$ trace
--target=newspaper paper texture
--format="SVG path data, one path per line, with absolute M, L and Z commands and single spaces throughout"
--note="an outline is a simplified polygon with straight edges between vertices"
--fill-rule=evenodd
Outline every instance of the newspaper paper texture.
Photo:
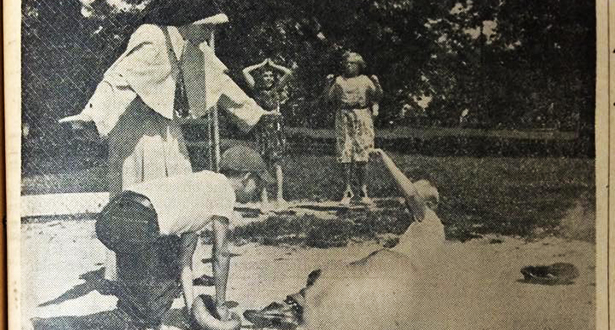
M 498 1 L 368 0 L 364 1 L 214 0 L 85 0 L 63 1 L 4 1 L 8 272 L 9 329 L 604 329 L 610 328 L 609 243 L 610 118 L 613 42 L 615 15 L 608 1 Z

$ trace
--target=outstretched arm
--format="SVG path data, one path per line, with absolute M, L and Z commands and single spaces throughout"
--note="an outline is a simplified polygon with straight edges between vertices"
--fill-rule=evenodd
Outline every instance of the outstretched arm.
M 385 166 L 393 178 L 398 188 L 402 193 L 408 206 L 415 216 L 418 221 L 422 221 L 424 218 L 427 206 L 423 198 L 418 193 L 412 182 L 403 173 L 395 164 L 391 158 L 381 149 L 375 149 L 373 152 L 380 155 Z
M 250 131 L 257 123 L 263 115 L 276 115 L 276 113 L 263 110 L 256 102 L 252 99 L 226 74 L 221 73 L 212 78 L 210 86 L 206 91 L 208 94 L 208 99 L 212 102 L 209 104 L 215 104 L 228 113 L 232 121 L 244 132 Z
M 268 59 L 267 59 L 262 62 L 245 68 L 244 68 L 242 72 L 244 77 L 250 88 L 254 88 L 255 86 L 255 80 L 251 73 L 253 71 L 257 69 L 266 65 L 268 61 Z
M 72 129 L 75 133 L 75 137 L 80 140 L 91 141 L 95 141 L 100 138 L 92 118 L 88 115 L 82 112 L 82 113 L 75 115 L 70 116 L 63 118 L 58 121 L 61 124 L 69 124 Z
M 84 129 L 87 123 L 93 122 L 93 119 L 87 114 L 82 112 L 78 114 L 65 117 L 58 120 L 58 123 L 63 124 L 70 124 L 71 128 L 75 130 L 79 130 Z

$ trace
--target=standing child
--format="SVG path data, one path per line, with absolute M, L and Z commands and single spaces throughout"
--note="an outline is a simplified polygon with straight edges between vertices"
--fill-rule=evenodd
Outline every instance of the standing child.
M 245 68 L 243 72 L 244 77 L 249 86 L 254 92 L 254 98 L 259 105 L 265 110 L 278 115 L 272 116 L 264 116 L 256 132 L 257 140 L 261 154 L 267 163 L 269 167 L 275 169 L 277 184 L 277 204 L 280 208 L 285 202 L 283 196 L 283 175 L 281 163 L 286 147 L 286 141 L 283 129 L 283 119 L 280 112 L 280 104 L 284 102 L 281 94 L 284 87 L 288 82 L 292 75 L 292 70 L 277 64 L 268 58 L 262 62 Z M 264 204 L 268 204 L 267 190 L 263 189 L 261 200 Z M 278 71 L 282 73 L 282 77 L 277 80 L 274 70 Z M 255 78 L 252 73 L 260 68 L 260 74 Z
M 325 91 L 325 96 L 337 109 L 335 118 L 337 157 L 343 168 L 345 187 L 342 204 L 349 204 L 354 196 L 352 188 L 352 173 L 354 164 L 360 188 L 359 195 L 362 203 L 368 204 L 372 203 L 368 196 L 366 183 L 367 171 L 367 165 L 370 150 L 374 148 L 374 139 L 375 135 L 372 116 L 377 116 L 379 107 L 378 103 L 382 95 L 382 90 L 378 78 L 374 75 L 369 77 L 360 73 L 365 70 L 366 65 L 361 55 L 351 52 L 344 54 L 343 65 L 344 73 L 336 78 L 332 75 L 327 76 L 327 85 Z

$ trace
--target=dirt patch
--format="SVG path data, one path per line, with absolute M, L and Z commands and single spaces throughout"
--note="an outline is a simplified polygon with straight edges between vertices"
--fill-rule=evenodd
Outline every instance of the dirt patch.
M 501 329 L 506 330 L 533 329 L 558 329 L 585 330 L 594 329 L 595 297 L 595 249 L 593 244 L 587 242 L 554 238 L 547 238 L 533 242 L 502 236 L 488 236 L 464 243 L 448 241 L 444 255 L 427 257 L 439 259 L 430 269 L 417 299 L 417 312 L 424 316 L 420 321 L 429 326 L 418 328 L 447 329 L 453 324 L 455 329 Z M 56 223 L 31 223 L 22 225 L 22 280 L 25 284 L 22 293 L 23 320 L 37 329 L 85 329 L 84 324 L 106 324 L 117 300 L 99 281 L 105 253 L 102 245 L 95 237 L 93 220 Z M 330 248 L 307 248 L 296 246 L 267 246 L 251 243 L 234 247 L 227 298 L 237 303 L 236 312 L 262 307 L 302 288 L 309 273 L 314 269 L 335 267 L 364 257 L 381 246 L 372 241 L 360 243 L 349 242 L 346 247 Z M 557 262 L 567 262 L 575 265 L 581 272 L 572 285 L 548 286 L 524 283 L 520 271 L 524 266 L 551 264 Z M 195 274 L 211 274 L 211 266 L 207 260 L 211 254 L 211 245 L 200 245 L 195 254 Z M 177 298 L 165 322 L 167 329 L 189 329 L 181 316 L 182 300 Z M 213 294 L 213 287 L 197 287 L 197 293 Z M 495 238 L 499 244 L 491 244 Z

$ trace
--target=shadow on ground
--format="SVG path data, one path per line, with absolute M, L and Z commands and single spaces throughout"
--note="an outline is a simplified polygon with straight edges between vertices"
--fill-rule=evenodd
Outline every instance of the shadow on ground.
M 46 318 L 32 318 L 33 330 L 128 330 L 137 330 L 139 329 L 126 323 L 118 310 L 114 310 L 81 316 L 65 316 Z M 173 309 L 168 311 L 163 322 L 163 329 L 191 329 L 190 325 L 185 317 L 183 309 Z M 242 329 L 256 329 L 251 325 L 242 325 Z
M 126 326 L 116 310 L 112 310 L 83 316 L 65 316 L 46 318 L 35 318 L 31 319 L 34 330 L 81 330 L 85 329 L 98 330 L 109 330 L 113 329 L 122 330 L 135 330 L 137 329 Z
M 85 273 L 79 276 L 80 279 L 85 280 L 85 283 L 79 284 L 70 289 L 58 297 L 40 304 L 39 307 L 43 307 L 47 306 L 60 304 L 66 301 L 76 299 L 86 295 L 93 291 L 97 291 L 103 295 L 114 295 L 115 293 L 112 283 L 104 278 L 104 267 L 99 268 L 99 269 Z

